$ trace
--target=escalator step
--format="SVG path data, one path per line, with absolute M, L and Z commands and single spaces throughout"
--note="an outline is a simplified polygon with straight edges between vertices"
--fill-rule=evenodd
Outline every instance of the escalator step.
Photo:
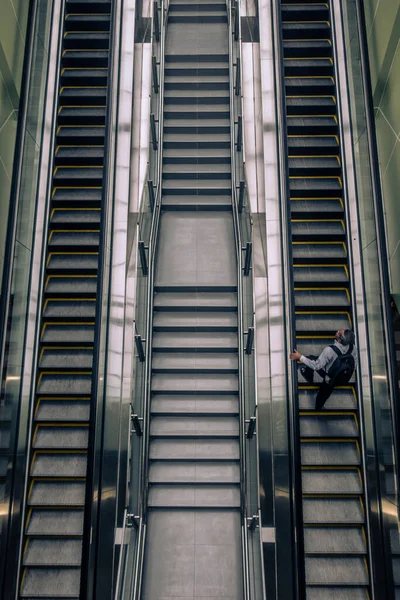
M 313 218 L 316 214 L 325 219 L 337 219 L 343 217 L 343 210 L 344 210 L 342 201 L 338 198 L 334 199 L 306 199 L 292 198 L 290 207 L 292 218 L 297 219 L 308 219 Z
M 85 208 L 87 207 L 100 207 L 102 198 L 101 188 L 83 188 L 85 187 L 78 188 L 74 187 L 66 188 L 59 188 L 55 187 L 52 196 L 52 202 L 53 206 L 75 207 L 80 208 L 83 204 Z
M 319 554 L 323 555 L 330 554 L 366 554 L 367 551 L 365 538 L 365 534 L 362 528 L 358 527 L 347 528 L 341 527 L 306 527 L 304 533 L 304 542 L 306 554 Z
M 285 22 L 312 21 L 329 20 L 329 8 L 327 4 L 322 2 L 317 3 L 303 4 L 290 4 L 282 3 L 281 8 L 282 20 Z
M 285 76 L 285 88 L 287 96 L 302 96 L 309 95 L 313 96 L 320 95 L 333 95 L 335 91 L 335 83 L 333 77 L 329 76 L 308 76 L 310 77 L 302 76 Z
M 185 415 L 203 415 L 238 416 L 239 409 L 237 396 L 201 395 L 176 395 L 178 396 L 168 395 L 164 396 L 160 394 L 151 399 L 151 416 L 158 416 Z
M 60 398 L 56 400 L 40 398 L 36 409 L 35 420 L 43 423 L 50 422 L 85 422 L 89 421 L 90 413 L 90 400 Z
M 370 600 L 367 588 L 353 585 L 345 586 L 334 585 L 330 587 L 319 586 L 311 587 L 311 586 L 307 588 L 306 596 L 307 600 Z
M 69 396 L 90 395 L 91 391 L 91 372 L 72 372 L 67 371 L 63 372 L 59 372 L 43 371 L 40 377 L 37 388 L 38 393 L 44 396 Z
M 357 402 L 356 402 L 354 389 L 350 384 L 341 388 L 336 388 L 325 404 L 325 410 L 334 411 L 353 411 L 357 410 Z M 299 398 L 300 410 L 304 411 L 313 410 L 315 405 L 315 397 L 319 386 L 311 386 L 304 381 L 300 383 Z M 300 350 L 304 351 L 304 346 L 302 345 Z M 315 376 L 316 380 L 320 376 Z M 301 385 L 302 383 L 306 386 Z
M 340 177 L 326 177 L 320 176 L 318 177 L 290 177 L 289 181 L 290 185 L 290 194 L 292 199 L 297 197 L 304 198 L 318 198 L 322 197 L 331 198 L 336 198 L 341 196 L 342 192 L 342 183 Z
M 303 313 L 296 313 L 295 321 L 296 325 L 296 331 L 297 335 L 302 334 L 310 335 L 312 333 L 323 335 L 329 335 L 330 332 L 335 332 L 339 329 L 347 329 L 351 328 L 351 323 L 349 319 L 349 315 L 346 313 L 331 314 L 315 313 L 301 314 Z
M 58 454 L 56 453 L 47 454 L 42 452 L 35 452 L 32 463 L 30 474 L 34 477 L 49 477 L 78 478 L 86 476 L 87 462 L 87 457 L 85 453 L 76 454 L 63 452 Z
M 85 481 L 47 481 L 33 480 L 32 483 L 29 498 L 29 506 L 40 506 L 47 507 L 52 506 L 56 507 L 58 506 L 62 507 L 71 506 L 79 507 L 84 506 L 85 500 Z
M 78 210 L 57 208 L 52 210 L 50 218 L 51 227 L 57 226 L 60 228 L 66 229 L 71 228 L 76 230 L 80 228 L 87 229 L 89 225 L 94 226 L 93 228 L 97 229 L 100 224 L 100 209 L 84 208 Z
M 92 250 L 96 251 L 99 246 L 99 232 L 95 230 L 85 231 L 71 231 L 55 230 L 53 229 L 50 233 L 48 246 L 52 249 L 71 249 L 75 246 L 82 248 L 83 251 Z
M 301 445 L 302 464 L 305 466 L 351 466 L 360 464 L 360 456 L 356 441 L 342 441 L 338 442 L 334 441 L 308 441 L 302 440 Z
M 184 437 L 194 437 L 197 439 L 204 437 L 218 437 L 222 438 L 226 437 L 237 438 L 239 435 L 239 424 L 237 418 L 233 417 L 205 417 L 194 415 L 189 417 L 173 416 L 175 417 L 161 417 L 153 416 L 151 420 L 150 429 L 150 436 L 153 437 L 179 438 Z
M 308 264 L 312 265 L 317 263 L 334 264 L 347 264 L 347 253 L 346 248 L 343 242 L 331 242 L 327 241 L 318 243 L 293 242 L 293 250 L 292 255 L 294 264 Z M 293 237 L 315 239 L 315 237 L 324 237 L 324 233 L 320 235 L 314 235 L 318 231 L 330 230 L 327 226 L 325 227 L 320 223 L 308 223 L 304 221 L 300 223 L 294 219 L 293 224 Z M 308 234 L 307 231 L 312 231 L 313 233 Z M 305 229 L 306 232 L 302 234 Z M 341 227 L 337 229 L 341 230 Z
M 333 66 L 332 59 L 328 58 L 286 58 L 284 61 L 284 70 L 286 76 L 328 76 L 333 75 Z
M 87 126 L 83 127 L 79 126 L 75 127 L 65 126 L 59 126 L 57 130 L 57 143 L 63 145 L 67 144 L 70 145 L 87 145 L 88 143 L 99 144 L 104 144 L 105 127 L 101 126 Z
M 316 289 L 314 290 L 295 290 L 295 307 L 298 309 L 302 308 L 305 309 L 321 309 L 330 310 L 348 308 L 350 304 L 350 300 L 347 291 L 343 289 L 321 290 Z
M 294 281 L 296 286 L 301 287 L 317 286 L 321 288 L 339 284 L 342 286 L 348 282 L 348 274 L 347 269 L 343 266 L 336 267 L 331 265 L 326 266 L 304 267 L 295 265 L 294 270 Z
M 302 438 L 347 438 L 358 437 L 359 431 L 354 416 L 344 416 L 325 414 L 322 416 L 314 413 L 313 415 L 301 416 L 300 419 L 300 434 Z
M 42 535 L 51 536 L 80 536 L 83 532 L 83 520 L 84 514 L 82 510 L 47 510 L 33 509 L 29 517 L 27 529 L 27 534 L 33 536 L 38 536 Z
M 360 478 L 360 473 L 356 468 L 342 469 L 337 468 L 331 469 L 322 469 L 315 470 L 306 466 L 302 470 L 302 482 L 303 494 L 324 495 L 362 494 L 363 488 Z
M 282 30 L 283 40 L 305 40 L 314 39 L 318 40 L 330 38 L 330 25 L 327 21 L 304 22 L 297 22 L 295 23 L 282 21 Z
M 239 460 L 240 456 L 239 441 L 234 439 L 219 439 L 199 440 L 193 439 L 181 440 L 157 439 L 152 441 L 150 448 L 150 460 L 179 461 L 193 460 L 200 461 L 228 461 Z
M 58 125 L 104 125 L 105 121 L 106 111 L 105 107 L 95 106 L 80 107 L 80 106 L 75 107 L 71 106 L 64 106 L 60 108 L 58 116 Z
M 110 14 L 67 14 L 64 25 L 66 33 L 73 32 L 108 32 L 110 28 Z
M 302 116 L 294 115 L 289 115 L 287 118 L 287 130 L 289 135 L 300 135 L 304 134 L 313 135 L 329 135 L 336 134 L 338 130 L 338 124 L 335 116 L 333 115 Z
M 292 136 L 288 136 L 288 142 L 289 154 L 292 156 L 314 156 L 317 154 L 339 155 L 339 144 L 338 139 L 335 135 L 329 136 Z
M 107 93 L 107 89 L 106 86 L 76 87 L 68 87 L 64 86 L 60 91 L 59 100 L 61 106 L 73 106 L 77 105 L 86 106 L 105 106 Z
M 67 299 L 49 298 L 45 303 L 43 310 L 43 315 L 47 322 L 60 320 L 65 321 L 86 321 L 95 317 L 96 303 L 94 298 L 80 299 L 69 298 Z
M 322 558 L 306 557 L 305 561 L 306 571 L 306 581 L 308 585 L 334 584 L 341 585 L 347 584 L 354 585 L 368 585 L 369 581 L 366 564 L 363 557 L 348 557 L 336 557 Z
M 313 157 L 295 157 L 289 158 L 289 163 L 290 175 L 294 176 L 305 175 L 305 176 L 316 175 L 323 173 L 327 175 L 341 175 L 341 166 L 337 156 L 317 156 Z
M 331 57 L 333 52 L 330 40 L 326 39 L 322 39 L 320 40 L 295 40 L 291 41 L 285 40 L 283 43 L 284 56 L 288 58 L 299 58 L 303 57 L 307 58 L 312 57 Z
M 323 525 L 330 524 L 347 524 L 351 525 L 364 523 L 365 516 L 362 504 L 359 497 L 341 498 L 337 498 L 331 497 L 323 499 L 305 497 L 303 500 L 303 510 L 304 522 L 307 524 L 319 524 Z
M 335 100 L 334 96 L 288 96 L 286 99 L 286 104 L 287 114 L 290 115 L 335 115 L 337 110 L 336 100 Z
M 94 13 L 107 13 L 111 12 L 111 0 L 67 0 L 66 4 L 66 8 L 68 12 L 74 14 L 83 13 L 87 14 L 89 12 Z
M 35 539 L 29 540 L 25 552 L 23 562 L 24 566 L 43 567 L 68 567 L 79 566 L 81 562 L 82 540 L 65 540 L 43 539 Z
M 153 461 L 150 465 L 149 474 L 149 484 L 158 483 L 172 484 L 187 483 L 207 483 L 236 484 L 240 483 L 240 467 L 237 461 L 230 463 L 214 461 L 199 462 L 197 461 L 174 462 L 170 463 Z
M 77 349 L 48 348 L 44 347 L 41 354 L 39 366 L 42 369 L 66 369 L 66 368 L 74 370 L 88 370 L 92 368 L 93 353 L 92 349 L 81 348 Z
M 52 323 L 46 325 L 46 326 L 42 333 L 41 341 L 45 344 L 58 344 L 62 343 L 77 344 L 86 344 L 93 345 L 94 337 L 94 324 L 89 324 L 85 325 L 81 324 L 77 325 L 68 324 L 50 324 Z
M 62 600 L 78 600 L 80 592 L 80 568 L 49 568 L 45 569 L 38 567 L 31 567 L 25 569 L 23 576 L 20 596 L 29 600 L 33 598 L 38 600 L 47 599 L 55 600 L 59 598 Z M 62 596 L 59 594 L 62 589 Z
M 88 427 L 72 425 L 64 427 L 63 426 L 47 425 L 37 425 L 34 438 L 33 447 L 36 449 L 45 449 L 62 450 L 66 448 L 71 449 L 86 449 L 88 444 Z
M 63 41 L 64 43 L 64 49 L 77 49 L 75 50 L 93 49 L 97 50 L 109 48 L 109 39 L 110 37 L 108 33 L 98 31 L 94 32 L 88 31 L 81 32 L 67 31 L 64 35 Z
M 108 59 L 109 55 L 108 50 L 101 50 L 67 49 L 63 51 L 62 60 L 62 67 L 89 68 L 104 68 L 108 66 Z
M 82 276 L 73 278 L 66 276 L 56 275 L 52 275 L 47 278 L 45 286 L 45 292 L 48 296 L 50 294 L 52 295 L 71 296 L 75 295 L 80 296 L 93 296 L 97 290 L 97 278 L 94 276 Z M 97 266 L 97 258 L 94 266 L 95 270 Z
M 81 254 L 70 252 L 53 252 L 48 254 L 47 270 L 48 274 L 74 274 L 79 275 L 84 273 L 86 275 L 97 273 L 98 265 L 98 253 L 96 252 Z M 80 282 L 71 282 L 71 285 L 79 286 Z
M 154 484 L 150 486 L 148 504 L 150 508 L 165 508 L 170 507 L 176 508 L 180 507 L 191 508 L 229 508 L 240 509 L 240 490 L 239 485 L 234 485 L 230 484 L 222 485 L 215 484 L 203 485 L 196 484 L 180 485 Z

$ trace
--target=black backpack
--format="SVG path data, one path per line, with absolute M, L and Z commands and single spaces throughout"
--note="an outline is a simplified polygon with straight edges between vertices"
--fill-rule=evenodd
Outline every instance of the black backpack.
M 329 379 L 329 385 L 333 387 L 339 383 L 342 385 L 348 383 L 355 369 L 355 363 L 354 358 L 352 355 L 353 345 L 350 345 L 348 350 L 344 355 L 337 346 L 331 344 L 330 348 L 332 348 L 337 355 L 337 357 L 327 373 Z

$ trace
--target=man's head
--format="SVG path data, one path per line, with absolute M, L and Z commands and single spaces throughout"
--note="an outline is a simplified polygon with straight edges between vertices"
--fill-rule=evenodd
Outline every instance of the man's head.
M 350 329 L 341 329 L 336 332 L 335 336 L 335 340 L 336 340 L 345 346 L 356 343 L 355 342 L 355 337 L 353 331 Z

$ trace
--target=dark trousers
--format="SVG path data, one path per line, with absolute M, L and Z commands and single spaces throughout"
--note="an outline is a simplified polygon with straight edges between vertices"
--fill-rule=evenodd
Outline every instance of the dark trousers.
M 322 368 L 316 371 L 320 376 L 323 379 L 316 397 L 315 410 L 321 410 L 328 399 L 332 393 L 334 388 L 328 383 L 325 380 L 326 373 Z M 309 383 L 313 383 L 314 372 L 315 371 L 305 365 L 301 366 L 302 373 L 305 378 Z M 311 355 L 307 357 L 315 361 L 318 357 Z

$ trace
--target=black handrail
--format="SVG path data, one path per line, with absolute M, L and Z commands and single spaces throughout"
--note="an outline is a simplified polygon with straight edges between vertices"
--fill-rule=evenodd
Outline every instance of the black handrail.
M 35 34 L 38 0 L 30 0 L 29 5 L 21 86 L 14 154 L 13 170 L 12 175 L 8 220 L 0 301 L 0 366 L 1 386 L 3 382 L 3 377 L 5 357 L 5 348 L 7 333 L 14 257 L 17 228 L 17 224 L 23 163 L 28 105 L 32 67 L 32 63 Z
M 96 301 L 96 312 L 94 336 L 94 343 L 89 424 L 88 449 L 83 534 L 80 591 L 80 600 L 91 600 L 95 597 L 94 593 L 96 576 L 96 568 L 91 568 L 92 557 L 91 546 L 95 549 L 94 559 L 96 559 L 97 549 L 97 539 L 100 498 L 101 474 L 101 464 L 99 477 L 97 502 L 93 500 L 95 488 L 94 476 L 95 458 L 95 444 L 96 436 L 100 434 L 101 444 L 101 457 L 103 452 L 104 422 L 104 416 L 101 422 L 101 431 L 96 433 L 96 425 L 99 411 L 98 400 L 100 351 L 102 330 L 102 316 L 105 261 L 107 250 L 106 242 L 109 225 L 107 221 L 107 216 L 110 200 L 108 192 L 108 184 L 110 176 L 109 169 L 108 153 L 111 143 L 110 139 L 113 131 L 109 124 L 112 112 L 113 75 L 115 59 L 114 44 L 115 36 L 116 6 L 117 2 L 113 0 L 112 4 L 110 24 L 109 58 L 106 103 L 104 155 L 99 246 L 99 256 Z M 93 529 L 93 538 L 92 534 L 92 520 L 96 520 L 96 525 Z M 105 377 L 103 383 L 105 389 Z
M 275 81 L 280 83 L 280 93 L 276 94 L 277 98 L 275 104 L 279 141 L 279 160 L 280 168 L 278 174 L 282 198 L 280 205 L 280 209 L 282 217 L 281 222 L 288 227 L 282 233 L 285 240 L 286 251 L 286 276 L 290 282 L 292 294 L 284 294 L 283 303 L 289 318 L 289 334 L 286 338 L 286 344 L 289 340 L 292 348 L 286 348 L 287 353 L 295 347 L 296 340 L 295 323 L 295 314 L 293 298 L 293 283 L 294 279 L 292 253 L 292 240 L 290 214 L 291 210 L 287 137 L 286 104 L 284 81 L 284 63 L 282 53 L 283 44 L 281 10 L 281 1 L 272 8 L 275 13 L 275 28 L 276 44 L 274 48 Z M 292 572 L 293 584 L 297 599 L 305 600 L 306 588 L 303 520 L 301 464 L 300 423 L 298 402 L 294 402 L 290 405 L 289 398 L 298 399 L 297 367 L 296 363 L 292 363 L 291 392 L 287 394 L 288 404 L 287 430 L 289 430 L 288 443 L 290 462 L 290 500 L 293 542 L 292 547 Z M 287 390 L 289 392 L 289 384 L 287 379 Z M 284 249 L 282 248 L 283 263 L 285 263 L 283 255 Z
M 370 167 L 373 203 L 374 207 L 378 250 L 378 264 L 381 280 L 382 305 L 388 361 L 387 360 L 388 380 L 391 403 L 391 414 L 393 421 L 393 439 L 397 472 L 397 481 L 399 481 L 400 474 L 399 470 L 400 460 L 400 409 L 395 347 L 390 298 L 389 262 L 385 240 L 386 236 L 384 219 L 382 194 L 379 171 L 379 162 L 373 101 L 371 77 L 370 75 L 368 47 L 364 6 L 362 0 L 356 0 L 356 13 L 360 53 L 360 62 L 364 99 L 367 138 L 370 161 Z M 398 485 L 397 492 L 397 508 L 399 517 L 400 497 L 400 490 Z
M 18 118 L 15 142 L 13 166 L 11 185 L 6 239 L 4 253 L 4 260 L 0 301 L 0 392 L 2 391 L 6 365 L 5 349 L 9 322 L 9 315 L 11 290 L 14 268 L 14 259 L 18 219 L 25 142 L 26 128 L 32 72 L 38 4 L 38 0 L 29 0 L 23 64 L 18 113 Z M 10 534 L 10 514 L 8 514 L 6 533 L 1 536 L 0 548 L 2 552 L 3 559 L 0 566 L 0 592 L 6 597 L 7 592 L 4 588 L 4 582 L 6 562 L 5 558 Z M 14 423 L 17 425 L 19 418 L 18 414 Z M 14 457 L 16 451 L 14 446 Z M 11 438 L 16 437 L 12 434 Z

